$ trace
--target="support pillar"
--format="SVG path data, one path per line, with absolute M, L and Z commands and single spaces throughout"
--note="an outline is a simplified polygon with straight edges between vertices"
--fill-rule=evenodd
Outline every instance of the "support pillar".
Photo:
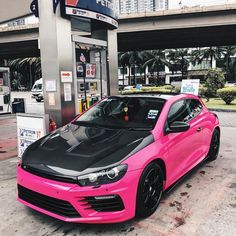
M 108 91 L 110 92 L 109 95 L 117 95 L 119 90 L 118 71 L 118 49 L 117 34 L 117 30 L 107 30 L 107 34 L 108 50 L 108 67 L 109 85 Z
M 58 126 L 64 125 L 70 121 L 75 114 L 75 97 L 74 82 L 69 80 L 66 83 L 61 81 L 61 71 L 73 72 L 73 54 L 71 34 L 71 24 L 70 20 L 62 18 L 60 14 L 60 6 L 58 6 L 55 15 L 53 11 L 53 1 L 45 0 L 39 0 L 39 24 L 40 46 L 41 55 L 42 73 L 44 89 L 44 95 L 45 113 L 55 120 Z M 56 91 L 51 91 L 48 86 L 52 84 L 51 90 L 55 82 L 56 84 Z M 67 94 L 63 94 L 65 90 Z M 73 81 L 74 76 L 72 76 Z
M 117 30 L 111 30 L 107 29 L 97 30 L 93 29 L 92 32 L 92 38 L 94 38 L 107 41 L 108 46 L 107 49 L 107 87 L 108 95 L 117 95 L 119 90 L 119 85 L 118 87 L 119 82 L 118 75 L 118 47 L 117 34 Z

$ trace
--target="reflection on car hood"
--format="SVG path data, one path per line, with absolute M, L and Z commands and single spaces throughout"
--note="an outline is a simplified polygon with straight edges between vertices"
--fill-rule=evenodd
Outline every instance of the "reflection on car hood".
M 71 124 L 60 129 L 54 133 L 38 141 L 28 148 L 23 157 L 22 164 L 43 172 L 62 175 L 75 176 L 83 174 L 119 163 L 131 155 L 140 150 L 152 142 L 153 142 L 153 137 L 150 131 L 133 131 L 125 129 L 110 129 L 99 127 L 88 127 Z

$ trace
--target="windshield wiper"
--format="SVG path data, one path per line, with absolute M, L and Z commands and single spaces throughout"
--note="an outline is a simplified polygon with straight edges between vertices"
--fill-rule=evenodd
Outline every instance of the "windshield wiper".
M 153 129 L 149 128 L 144 128 L 140 127 L 142 128 L 137 127 L 133 127 L 133 129 L 131 126 L 130 128 L 126 128 L 130 131 L 150 131 Z
M 99 128 L 114 129 L 118 129 L 114 126 L 110 125 L 111 126 L 107 125 L 97 124 L 97 123 L 85 121 L 75 121 L 71 124 L 73 124 L 81 126 L 92 127 Z
M 72 122 L 72 124 L 79 125 L 79 126 L 94 127 L 99 127 L 99 125 L 98 124 L 86 121 L 76 121 Z
M 152 129 L 152 128 L 136 127 L 128 127 L 122 126 L 110 125 L 106 125 L 98 124 L 93 122 L 83 121 L 75 121 L 71 124 L 79 125 L 80 126 L 93 127 L 98 128 L 115 129 L 123 129 L 131 131 L 151 131 Z

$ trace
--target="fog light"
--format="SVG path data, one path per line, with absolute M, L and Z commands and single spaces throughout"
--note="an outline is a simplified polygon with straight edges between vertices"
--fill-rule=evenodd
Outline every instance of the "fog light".
M 105 200 L 112 199 L 116 198 L 116 195 L 109 195 L 105 196 L 101 196 L 93 197 L 97 200 Z

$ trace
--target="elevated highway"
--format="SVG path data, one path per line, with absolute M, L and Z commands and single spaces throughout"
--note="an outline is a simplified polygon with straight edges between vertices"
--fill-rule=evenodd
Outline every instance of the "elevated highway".
M 118 47 L 119 51 L 143 50 L 152 49 L 191 47 L 218 46 L 223 45 L 236 45 L 236 4 L 216 6 L 187 8 L 178 10 L 168 10 L 149 13 L 144 13 L 123 15 L 119 18 L 118 39 Z M 40 56 L 38 41 L 39 33 L 38 24 L 31 24 L 33 25 L 18 26 L 6 28 L 0 28 L 0 59 L 13 58 L 17 57 Z
M 170 10 L 147 13 L 142 13 L 126 15 L 121 16 L 119 20 L 118 38 L 119 46 L 119 51 L 152 49 L 171 48 L 214 46 L 225 45 L 236 45 L 236 4 L 232 4 L 230 5 L 187 8 L 179 10 Z

